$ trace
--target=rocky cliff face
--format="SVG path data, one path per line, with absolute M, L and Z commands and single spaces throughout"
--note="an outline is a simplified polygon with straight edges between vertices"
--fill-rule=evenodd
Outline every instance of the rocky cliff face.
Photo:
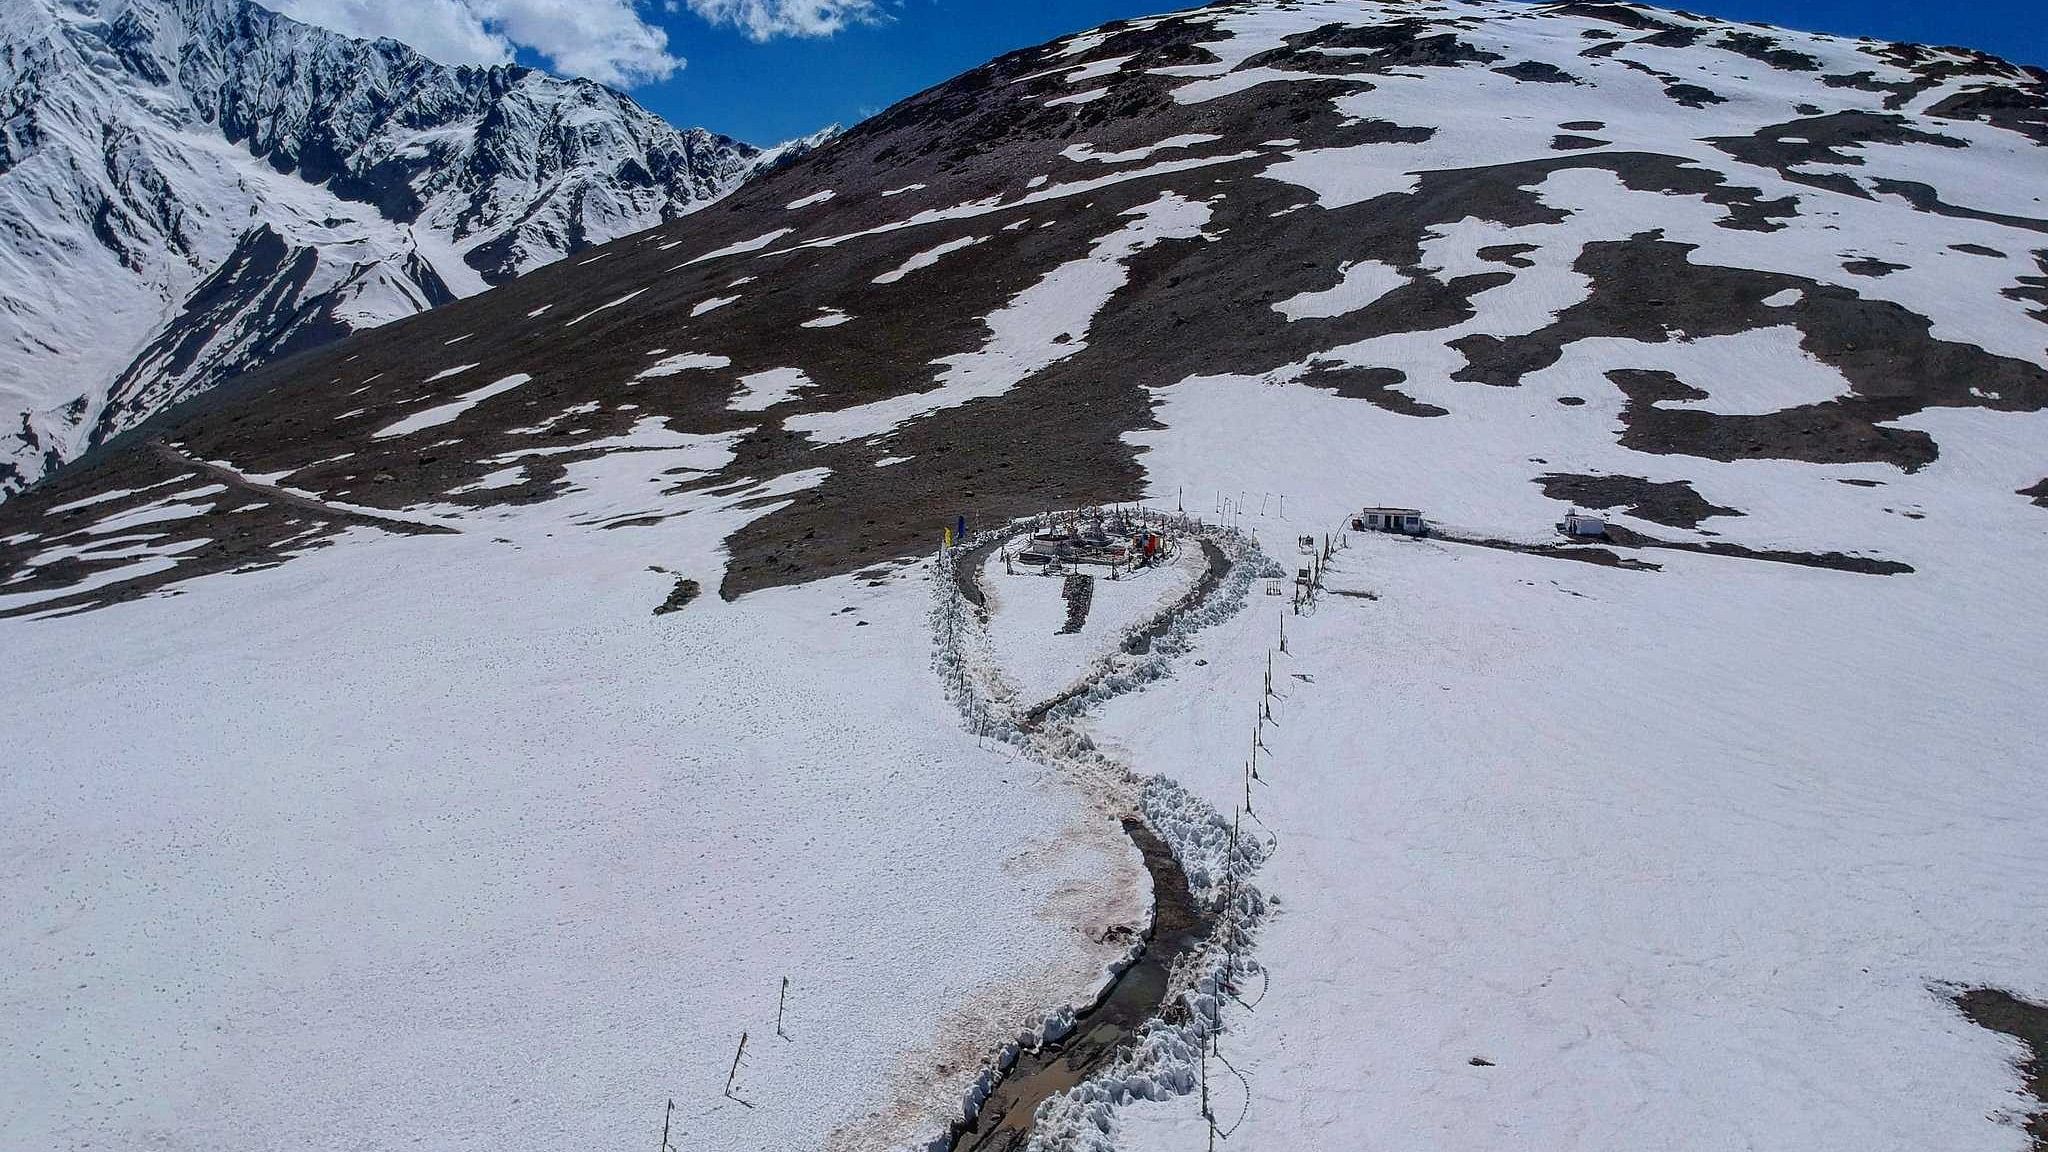
M 589 246 L 681 216 L 720 196 L 762 162 L 758 149 L 700 129 L 675 129 L 615 91 L 518 67 L 446 68 L 393 41 L 361 42 L 298 23 L 243 0 L 9 0 L 0 46 L 0 286 L 12 302 L 0 320 L 0 496 L 169 403 L 274 358 L 495 285 Z

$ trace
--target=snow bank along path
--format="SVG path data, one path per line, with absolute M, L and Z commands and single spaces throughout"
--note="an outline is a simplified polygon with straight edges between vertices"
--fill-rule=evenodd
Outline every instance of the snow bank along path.
M 988 553 L 1034 522 L 1013 523 L 971 539 L 943 559 L 934 586 L 935 665 L 963 718 L 976 735 L 1013 744 L 1122 815 L 1126 829 L 1143 852 L 1154 881 L 1154 925 L 1089 1010 L 1056 1010 L 1040 1029 L 998 1052 L 964 1102 L 962 1119 L 933 1149 L 1013 1148 L 1028 1131 L 1032 1147 L 1109 1149 L 1113 1108 L 1135 1099 L 1167 1099 L 1203 1090 L 1207 1049 L 1220 1031 L 1222 1003 L 1239 981 L 1259 971 L 1246 951 L 1264 914 L 1264 899 L 1249 879 L 1271 846 L 1239 818 L 1229 819 L 1164 774 L 1143 777 L 1096 748 L 1082 721 L 1095 707 L 1166 677 L 1192 635 L 1240 612 L 1255 580 L 1279 573 L 1250 537 L 1178 516 L 1138 510 L 1140 515 L 1218 560 L 1187 596 L 1129 628 L 1125 645 L 1049 704 L 1020 698 L 995 653 L 976 586 Z

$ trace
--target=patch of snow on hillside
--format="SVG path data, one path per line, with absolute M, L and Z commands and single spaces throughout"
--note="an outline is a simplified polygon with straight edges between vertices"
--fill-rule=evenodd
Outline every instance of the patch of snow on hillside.
M 1069 95 L 1058 97 L 1045 101 L 1045 107 L 1053 107 L 1082 104 L 1094 101 L 1108 94 L 1108 89 L 1104 87 L 1098 87 Z
M 494 470 L 487 473 L 475 481 L 448 489 L 448 495 L 459 495 L 492 490 L 520 485 L 526 481 L 525 469 L 521 465 Z
M 689 352 L 667 356 L 637 374 L 635 380 L 670 376 L 688 371 L 725 368 L 732 363 L 729 357 L 712 354 Z
M 1092 144 L 1085 142 L 1068 146 L 1060 152 L 1063 157 L 1076 162 L 1095 162 L 1107 164 L 1120 164 L 1146 159 L 1160 151 L 1183 149 L 1213 142 L 1223 138 L 1214 134 L 1194 133 L 1174 136 L 1154 144 L 1112 153 L 1096 153 Z
M 816 329 L 835 327 L 849 322 L 853 317 L 841 309 L 830 307 L 821 308 L 820 314 L 800 323 L 800 327 Z
M 1397 269 L 1378 261 L 1365 260 L 1342 265 L 1340 282 L 1327 290 L 1300 293 L 1288 299 L 1274 302 L 1271 307 L 1291 320 L 1337 317 L 1364 308 L 1389 292 L 1408 283 L 1408 278 Z
M 1123 215 L 1132 221 L 1095 242 L 1087 256 L 1058 266 L 983 320 L 990 334 L 980 350 L 944 358 L 938 387 L 832 412 L 798 415 L 783 422 L 786 428 L 807 433 L 820 443 L 836 443 L 885 433 L 908 420 L 1005 392 L 1032 374 L 1083 349 L 1093 316 L 1128 279 L 1127 259 L 1163 240 L 1196 238 L 1212 214 L 1209 205 L 1170 192 Z
M 791 202 L 785 205 L 786 210 L 798 210 L 827 202 L 835 197 L 836 191 L 832 189 L 826 189 Z
M 690 309 L 689 316 L 698 317 L 738 301 L 741 297 L 737 295 L 726 296 L 709 298 L 699 302 Z
M 1121 70 L 1135 56 L 1126 56 L 1110 57 L 1084 64 L 1066 71 L 1062 78 L 1068 84 L 1082 83 L 1102 78 Z
M 777 368 L 742 376 L 740 380 L 742 387 L 729 404 L 730 409 L 737 411 L 761 411 L 794 397 L 801 390 L 813 387 L 814 383 L 803 370 L 795 368 Z
M 933 265 L 948 254 L 963 250 L 985 241 L 987 236 L 966 236 L 951 240 L 911 256 L 900 265 L 873 278 L 871 282 L 875 284 L 890 284 L 898 282 L 911 273 Z
M 1604 377 L 1613 368 L 1670 372 L 1684 383 L 1709 394 L 1703 399 L 1659 400 L 1654 406 L 1729 415 L 1761 415 L 1796 407 L 1819 404 L 1848 395 L 1854 390 L 1839 370 L 1804 351 L 1798 328 L 1784 326 L 1753 329 L 1734 334 L 1654 343 L 1604 337 L 1578 341 L 1568 345 L 1558 363 L 1524 379 L 1527 386 L 1557 386 L 1604 392 L 1614 387 Z
M 175 477 L 136 488 L 116 488 L 79 499 L 52 506 L 46 510 L 46 515 L 54 516 L 121 499 L 166 485 L 179 482 L 181 478 Z
M 453 366 L 436 372 L 424 379 L 422 383 L 433 383 L 465 372 L 478 366 L 475 362 Z
M 487 399 L 519 387 L 532 379 L 531 374 L 515 373 L 456 397 L 450 401 L 400 419 L 380 429 L 373 434 L 374 439 L 382 439 L 411 434 L 451 422 Z
M 604 311 L 625 304 L 643 293 L 648 289 L 643 288 L 632 291 L 598 306 L 565 323 L 564 327 L 575 326 L 592 317 Z
M 698 256 L 686 262 L 685 266 L 704 262 L 729 256 L 759 251 L 769 246 L 782 237 L 794 232 L 793 228 L 785 227 L 770 231 L 747 240 L 740 241 Z

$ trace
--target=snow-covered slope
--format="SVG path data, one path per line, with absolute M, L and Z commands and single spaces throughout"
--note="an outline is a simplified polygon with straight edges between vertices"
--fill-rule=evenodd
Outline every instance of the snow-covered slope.
M 2048 81 L 1978 54 L 1793 33 L 1622 5 L 1236 3 L 1108 27 L 1010 55 L 910 99 L 703 211 L 241 379 L 0 507 L 0 738 L 22 764 L 0 781 L 0 968 L 23 974 L 0 1004 L 3 1144 L 288 1143 L 310 1127 L 381 1146 L 603 1148 L 655 1141 L 672 1098 L 678 1148 L 940 1147 L 1000 1052 L 1093 1000 L 1150 910 L 1177 906 L 1117 827 L 1140 816 L 1177 855 L 1189 897 L 1242 933 L 1173 973 L 1165 1016 L 1036 1117 L 1040 1148 L 1205 1147 L 1202 1041 L 1213 1117 L 1237 1148 L 2026 1148 L 2025 1046 L 1958 1009 L 1959 989 L 1996 989 L 2048 1006 L 2048 715 L 2034 703 L 2048 633 Z M 1072 593 L 979 552 L 935 566 L 943 532 L 1052 509 L 1135 501 L 1204 518 L 1165 572 Z M 1427 542 L 1344 533 L 1361 505 L 1419 506 L 1438 530 Z M 1297 615 L 1253 547 L 1293 571 L 1328 537 L 1323 596 Z M 1567 545 L 1551 529 L 1574 506 L 1607 514 L 1611 540 Z M 1197 597 L 1165 632 L 1122 633 L 1192 582 Z
M 613 90 L 515 67 L 446 68 L 393 41 L 359 42 L 289 20 L 243 0 L 8 0 L 0 9 L 0 107 L 8 119 L 0 165 L 0 289 L 11 301 L 0 323 L 0 497 L 173 401 L 260 363 L 478 291 L 588 246 L 677 217 L 712 200 L 759 166 L 764 153 L 700 129 L 676 130 Z

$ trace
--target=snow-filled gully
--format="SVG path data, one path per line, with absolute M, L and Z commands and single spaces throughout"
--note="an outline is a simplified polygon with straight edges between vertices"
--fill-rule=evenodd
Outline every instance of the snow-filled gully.
M 1220 1006 L 1239 980 L 1259 970 L 1245 952 L 1265 911 L 1264 897 L 1247 881 L 1273 847 L 1165 776 L 1142 777 L 1095 747 L 1081 721 L 1101 703 L 1165 677 L 1193 634 L 1241 610 L 1254 580 L 1277 571 L 1250 536 L 1173 515 L 1138 512 L 1168 537 L 1200 546 L 1207 562 L 1197 584 L 1175 602 L 1127 630 L 1118 646 L 1074 686 L 1036 704 L 1016 700 L 981 637 L 988 618 L 978 576 L 988 552 L 1030 526 L 1021 521 L 981 534 L 941 558 L 934 582 L 935 666 L 969 727 L 1053 768 L 1116 816 L 1142 856 L 1153 886 L 1153 921 L 1089 1007 L 1059 1010 L 993 1057 L 964 1099 L 961 1117 L 929 1146 L 936 1152 L 1013 1152 L 1024 1148 L 1107 1149 L 1112 1107 L 1128 1099 L 1182 1096 L 1202 1089 L 1205 1048 L 1221 1029 Z

